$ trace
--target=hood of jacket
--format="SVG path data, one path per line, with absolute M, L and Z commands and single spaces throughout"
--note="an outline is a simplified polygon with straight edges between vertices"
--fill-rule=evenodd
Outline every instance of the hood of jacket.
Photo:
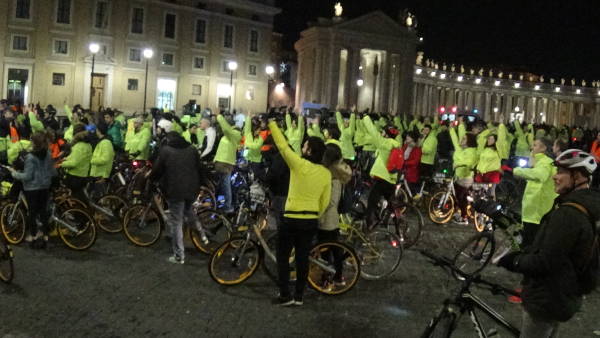
M 581 190 L 576 190 L 564 196 L 559 197 L 559 203 L 573 202 L 581 205 L 585 207 L 590 214 L 593 220 L 597 223 L 600 219 L 600 208 L 597 206 L 600 206 L 600 191 L 591 189 L 579 189 Z
M 88 139 L 89 132 L 87 131 L 83 131 L 73 135 L 73 140 L 72 144 L 75 144 L 79 142 L 88 142 L 89 138 Z
M 343 185 L 344 184 L 348 183 L 350 180 L 352 175 L 352 171 L 349 165 L 342 161 L 338 163 L 333 165 L 328 168 L 331 172 L 332 176 L 332 179 L 337 179 L 341 181 Z
M 172 131 L 166 134 L 166 142 L 168 146 L 179 149 L 184 149 L 190 146 L 190 142 L 189 144 L 181 135 L 174 131 Z

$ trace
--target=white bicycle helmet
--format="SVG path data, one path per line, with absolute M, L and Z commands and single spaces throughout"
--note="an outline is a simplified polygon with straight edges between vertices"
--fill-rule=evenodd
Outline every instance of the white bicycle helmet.
M 565 151 L 558 156 L 554 162 L 556 166 L 569 169 L 582 168 L 590 175 L 596 170 L 597 166 L 595 159 L 595 157 L 590 154 L 578 149 L 570 149 Z
M 163 129 L 165 133 L 170 133 L 168 132 L 172 131 L 173 125 L 170 121 L 165 119 L 161 119 L 158 123 L 157 126 L 162 129 Z

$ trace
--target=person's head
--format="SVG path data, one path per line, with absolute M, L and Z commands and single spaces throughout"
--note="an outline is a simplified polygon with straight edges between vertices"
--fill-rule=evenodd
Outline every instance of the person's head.
M 427 124 L 422 128 L 421 133 L 424 136 L 422 137 L 427 137 L 431 131 L 431 125 Z
M 203 117 L 200 122 L 199 127 L 203 130 L 204 130 L 208 129 L 211 125 L 212 123 L 209 117 Z
M 73 135 L 79 134 L 83 132 L 87 132 L 86 130 L 86 126 L 82 123 L 75 123 L 73 126 Z
M 111 110 L 107 110 L 106 112 L 105 110 L 103 117 L 104 117 L 104 121 L 109 125 L 113 123 L 114 119 L 114 112 Z
M 173 127 L 173 123 L 170 121 L 166 119 L 162 119 L 158 122 L 157 126 L 159 129 L 158 135 L 159 134 L 166 134 L 172 131 Z
M 341 150 L 338 145 L 332 144 L 327 144 L 325 150 L 325 152 L 323 158 L 323 165 L 327 167 L 330 167 L 334 165 L 339 163 L 342 159 L 342 155 Z
M 136 117 L 134 121 L 134 128 L 136 132 L 139 132 L 142 127 L 144 123 L 144 119 L 141 117 Z
M 553 144 L 549 139 L 545 138 L 540 138 L 535 140 L 532 149 L 532 153 L 533 155 L 541 153 L 545 153 L 548 155 L 552 155 L 551 152 L 553 145 Z
M 389 138 L 395 138 L 399 133 L 398 129 L 397 129 L 392 125 L 386 125 L 382 130 L 382 136 Z
M 302 150 L 303 157 L 313 163 L 318 164 L 322 164 L 323 157 L 325 150 L 325 144 L 320 138 L 312 136 L 307 139 L 304 144 Z
M 483 127 L 482 124 L 478 123 L 476 123 L 472 126 L 471 131 L 472 133 L 476 135 L 477 135 L 483 131 Z
M 326 139 L 332 139 L 339 140 L 341 136 L 341 133 L 338 127 L 334 126 L 330 126 L 324 130 L 324 135 Z
M 460 144 L 462 148 L 476 148 L 477 146 L 477 140 L 475 134 L 471 133 L 466 133 L 464 137 L 461 139 Z
M 591 155 L 578 149 L 569 149 L 559 155 L 554 163 L 557 168 L 557 172 L 553 177 L 555 185 L 555 192 L 561 195 L 567 194 L 575 190 L 589 187 L 591 174 L 596 170 L 597 166 L 594 156 Z
M 407 133 L 405 139 L 405 144 L 409 146 L 410 147 L 415 147 L 419 138 L 419 134 L 418 133 L 414 131 L 411 131 Z
M 44 151 L 48 149 L 48 135 L 44 132 L 36 132 L 31 136 L 31 140 L 32 148 L 33 152 L 39 152 Z
M 568 149 L 568 143 L 561 139 L 562 138 L 557 138 L 554 142 L 552 148 L 553 155 L 557 158 L 560 154 Z
M 487 147 L 496 147 L 497 135 L 493 134 L 492 134 L 487 137 L 486 146 Z
M 4 114 L 4 118 L 10 121 L 14 119 L 14 114 L 12 110 L 8 109 L 6 110 L 5 110 Z

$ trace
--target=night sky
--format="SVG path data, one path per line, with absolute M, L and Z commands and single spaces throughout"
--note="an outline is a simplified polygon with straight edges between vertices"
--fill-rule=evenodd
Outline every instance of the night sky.
M 425 57 L 441 62 L 463 64 L 471 66 L 476 70 L 480 67 L 502 69 L 506 75 L 510 71 L 521 71 L 545 75 L 546 81 L 552 76 L 558 81 L 563 76 L 569 84 L 572 77 L 576 78 L 578 83 L 583 78 L 589 82 L 600 79 L 600 0 L 594 0 L 445 0 L 347 0 L 341 1 L 344 8 L 343 17 L 353 18 L 374 10 L 380 9 L 395 19 L 405 7 L 417 16 L 419 33 L 425 40 L 420 49 L 425 52 Z M 284 11 L 275 19 L 275 30 L 284 34 L 285 46 L 291 49 L 308 21 L 314 21 L 318 17 L 332 17 L 335 0 L 278 0 L 276 5 Z

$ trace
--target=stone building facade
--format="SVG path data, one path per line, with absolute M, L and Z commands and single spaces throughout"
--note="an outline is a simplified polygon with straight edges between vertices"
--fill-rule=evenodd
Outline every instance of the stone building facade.
M 190 100 L 195 100 L 203 107 L 227 106 L 231 94 L 233 107 L 259 111 L 264 110 L 267 104 L 268 80 L 264 67 L 271 62 L 271 40 L 273 29 L 273 18 L 280 10 L 274 7 L 273 0 L 63 0 L 2 0 L 0 4 L 0 12 L 7 14 L 0 24 L 0 97 L 26 102 L 38 102 L 62 107 L 63 103 L 89 105 L 91 92 L 92 107 L 109 106 L 131 112 L 142 111 L 146 76 L 146 62 L 143 51 L 148 47 L 155 53 L 148 63 L 147 107 L 164 107 L 178 110 Z M 100 44 L 100 50 L 95 57 L 94 77 L 92 82 L 92 56 L 88 48 L 91 43 Z M 233 86 L 230 87 L 230 72 L 227 66 L 228 61 L 237 61 L 238 67 L 233 74 Z

